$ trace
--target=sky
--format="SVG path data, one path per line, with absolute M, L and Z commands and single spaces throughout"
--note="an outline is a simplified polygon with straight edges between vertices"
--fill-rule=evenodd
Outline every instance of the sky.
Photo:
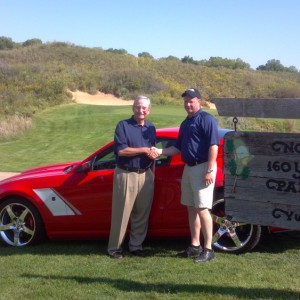
M 300 71 L 300 0 L 144 0 L 11 0 L 0 0 L 0 36 L 9 37 L 15 42 L 21 43 L 34 38 L 39 38 L 44 43 L 58 41 L 91 48 L 97 47 L 105 50 L 110 48 L 117 49 L 124 49 L 129 53 L 136 56 L 140 53 L 147 52 L 157 59 L 170 56 L 174 56 L 180 59 L 186 56 L 190 56 L 195 60 L 207 60 L 211 57 L 219 57 L 231 59 L 240 59 L 249 64 L 254 69 L 272 59 L 278 60 L 286 67 L 294 66 Z

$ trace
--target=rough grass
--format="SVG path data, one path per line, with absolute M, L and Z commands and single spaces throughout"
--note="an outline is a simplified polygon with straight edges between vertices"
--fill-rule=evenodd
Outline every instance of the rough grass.
M 13 139 L 21 136 L 29 129 L 31 129 L 32 125 L 32 119 L 28 117 L 18 116 L 19 115 L 15 115 L 11 116 L 8 116 L 4 119 L 0 121 L 0 140 L 4 141 L 7 140 Z

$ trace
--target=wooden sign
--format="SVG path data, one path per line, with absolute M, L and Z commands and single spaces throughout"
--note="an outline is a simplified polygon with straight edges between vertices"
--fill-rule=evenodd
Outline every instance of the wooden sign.
M 230 132 L 225 135 L 224 142 L 225 205 L 226 214 L 231 215 L 234 221 L 240 221 L 254 224 L 279 227 L 296 230 L 300 230 L 300 134 L 252 132 Z
M 247 117 L 268 118 L 291 119 L 299 119 L 300 115 L 300 99 L 296 98 L 266 99 L 239 98 L 214 98 L 212 103 L 215 103 L 219 116 L 226 116 Z

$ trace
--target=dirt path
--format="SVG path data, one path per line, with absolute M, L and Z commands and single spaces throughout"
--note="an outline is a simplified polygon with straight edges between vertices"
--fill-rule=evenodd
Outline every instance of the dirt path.
M 73 102 L 80 104 L 101 105 L 110 105 L 110 106 L 114 105 L 118 106 L 123 105 L 131 105 L 133 104 L 133 100 L 125 100 L 121 98 L 118 98 L 111 94 L 106 94 L 99 92 L 97 94 L 93 95 L 78 91 L 74 92 L 71 92 L 73 96 Z
M 3 180 L 12 176 L 19 174 L 20 173 L 10 172 L 0 172 L 0 180 Z

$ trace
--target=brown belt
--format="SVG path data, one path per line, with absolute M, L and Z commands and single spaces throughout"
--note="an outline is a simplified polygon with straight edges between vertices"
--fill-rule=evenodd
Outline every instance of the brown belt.
M 138 169 L 134 168 L 126 167 L 122 165 L 117 164 L 117 167 L 123 170 L 130 172 L 134 172 L 140 174 L 141 174 L 147 171 L 150 168 L 142 169 Z

